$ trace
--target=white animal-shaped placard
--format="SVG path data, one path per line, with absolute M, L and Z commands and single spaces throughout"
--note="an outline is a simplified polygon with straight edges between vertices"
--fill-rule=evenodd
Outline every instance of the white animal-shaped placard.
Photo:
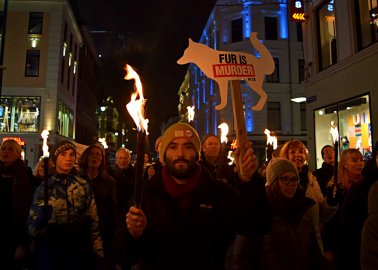
M 256 105 L 252 106 L 252 110 L 259 111 L 264 107 L 268 96 L 262 87 L 264 80 L 264 75 L 272 74 L 275 68 L 275 64 L 271 55 L 265 46 L 258 40 L 256 32 L 252 32 L 250 36 L 250 40 L 252 44 L 260 53 L 260 59 L 252 55 L 247 53 L 215 50 L 203 44 L 194 42 L 189 38 L 189 45 L 185 50 L 183 56 L 176 62 L 179 64 L 195 63 L 207 77 L 216 81 L 219 87 L 221 103 L 214 107 L 218 110 L 223 109 L 227 103 L 227 99 L 228 81 L 233 80 L 245 80 L 248 84 L 260 97 Z

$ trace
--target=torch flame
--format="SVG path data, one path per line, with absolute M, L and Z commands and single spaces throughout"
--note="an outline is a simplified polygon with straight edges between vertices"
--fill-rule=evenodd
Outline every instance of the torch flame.
M 277 149 L 277 137 L 275 136 L 271 136 L 270 134 L 271 132 L 267 129 L 265 129 L 264 132 L 265 135 L 266 133 L 267 137 L 267 145 L 270 144 L 273 146 L 273 149 Z
M 231 144 L 231 149 L 235 150 L 236 148 L 237 150 L 238 144 L 237 139 L 234 139 L 232 143 Z
M 49 148 L 47 144 L 48 134 L 49 136 L 49 131 L 45 129 L 45 130 L 42 131 L 41 136 L 43 139 L 43 144 L 42 148 L 43 152 L 43 157 L 49 157 L 49 152 L 48 150 Z
M 337 127 L 334 122 L 335 121 L 331 121 L 330 125 L 331 124 L 330 132 L 332 136 L 333 142 L 336 143 L 334 142 L 339 141 L 339 133 Z
M 100 138 L 99 137 L 98 142 L 100 142 L 104 149 L 108 149 L 108 146 L 105 138 Z
M 220 130 L 221 128 L 221 143 L 227 143 L 228 139 L 227 140 L 227 135 L 229 131 L 229 128 L 227 124 L 225 123 L 221 123 L 218 127 Z
M 131 100 L 126 106 L 129 113 L 133 119 L 138 129 L 138 130 L 145 131 L 147 135 L 148 134 L 147 130 L 148 126 L 148 122 L 149 120 L 144 118 L 144 106 L 146 101 L 143 96 L 143 90 L 139 75 L 136 72 L 131 66 L 127 65 L 125 67 L 126 74 L 124 78 L 125 80 L 129 80 L 134 79 L 135 83 L 136 92 L 132 93 L 131 98 Z M 139 96 L 139 99 L 136 98 Z
M 188 116 L 188 122 L 190 122 L 194 120 L 195 110 L 194 112 L 195 106 L 187 106 Z

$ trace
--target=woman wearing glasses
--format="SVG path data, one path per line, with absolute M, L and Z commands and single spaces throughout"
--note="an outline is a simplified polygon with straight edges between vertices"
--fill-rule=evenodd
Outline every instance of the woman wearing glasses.
M 305 197 L 305 191 L 299 184 L 299 174 L 294 164 L 289 160 L 282 158 L 275 158 L 271 160 L 266 169 L 266 178 L 267 182 L 265 187 L 266 201 L 262 201 L 260 207 L 264 207 L 266 212 L 265 219 L 261 221 L 262 226 L 259 231 L 243 236 L 238 235 L 235 245 L 234 258 L 234 269 L 240 270 L 247 269 L 324 269 L 324 260 L 317 242 L 315 230 L 310 221 L 304 214 L 315 203 L 312 199 Z
M 315 203 L 311 208 L 306 211 L 306 216 L 308 216 L 312 222 L 314 228 L 317 236 L 318 244 L 323 254 L 324 252 L 323 245 L 320 232 L 320 226 L 326 222 L 333 217 L 337 210 L 337 206 L 332 206 L 328 204 L 326 199 L 323 196 L 318 182 L 315 176 L 310 172 L 307 164 L 309 158 L 308 154 L 308 150 L 302 142 L 298 140 L 292 140 L 286 142 L 281 149 L 279 156 L 286 159 L 290 160 L 295 166 L 298 172 L 300 179 L 299 183 L 301 187 L 305 190 L 306 197 L 313 199 Z

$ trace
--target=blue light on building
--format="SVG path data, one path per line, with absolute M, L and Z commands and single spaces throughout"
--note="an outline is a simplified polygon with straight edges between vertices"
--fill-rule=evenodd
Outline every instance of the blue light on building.
M 280 38 L 283 39 L 287 39 L 288 37 L 288 17 L 287 19 L 288 9 L 286 2 L 285 4 L 280 4 Z
M 249 3 L 244 3 L 244 9 L 243 13 L 244 17 L 244 38 L 249 38 L 251 30 L 250 27 L 250 22 L 251 20 L 249 12 Z
M 250 110 L 247 110 L 245 114 L 246 120 L 246 131 L 249 132 L 253 132 L 254 128 L 254 124 L 253 111 L 249 109 Z
M 197 103 L 197 110 L 201 109 L 200 108 L 200 89 L 196 88 L 196 93 L 197 95 L 196 99 Z

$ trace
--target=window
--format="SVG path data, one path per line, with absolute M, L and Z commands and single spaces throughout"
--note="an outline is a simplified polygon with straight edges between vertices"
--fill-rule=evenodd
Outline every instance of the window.
M 333 145 L 333 139 L 330 132 L 331 124 L 332 120 L 338 128 L 339 132 L 340 151 L 351 148 L 359 149 L 366 159 L 369 158 L 372 151 L 371 140 L 371 125 L 369 103 L 370 98 L 369 95 L 365 95 L 335 104 L 324 107 L 314 111 L 315 115 L 315 131 L 316 153 L 317 167 L 321 167 L 322 161 L 320 150 L 323 146 L 327 144 Z
M 25 72 L 25 76 L 28 77 L 38 77 L 39 75 L 39 69 L 40 51 L 38 50 L 27 50 L 26 61 Z
M 75 87 L 76 81 L 76 77 L 77 76 L 73 75 L 72 89 L 72 93 L 71 94 L 73 98 L 75 94 Z
M 71 70 L 72 69 L 68 68 L 67 77 L 67 89 L 69 92 L 70 86 L 71 74 Z
M 65 44 L 67 40 L 67 31 L 68 27 L 67 26 L 67 22 L 65 22 L 64 27 L 64 35 L 63 38 Z
M 296 23 L 297 37 L 297 41 L 299 42 L 303 42 L 303 34 L 302 23 Z
M 269 130 L 273 130 L 278 131 L 276 130 L 281 130 L 281 113 L 280 102 L 267 102 L 267 111 L 268 115 L 267 119 L 268 121 L 267 125 Z
M 58 112 L 57 130 L 58 134 L 68 137 L 72 138 L 73 136 L 73 118 L 74 118 L 72 110 L 65 104 L 61 101 L 59 101 Z
M 62 58 L 61 66 L 60 75 L 61 82 L 62 84 L 64 83 L 65 71 L 65 60 L 66 59 Z
M 305 78 L 304 73 L 304 60 L 302 59 L 298 59 L 298 74 L 299 82 L 300 84 L 303 80 L 304 81 Z
M 43 18 L 43 12 L 30 12 L 29 15 L 29 22 L 28 33 L 31 34 L 42 34 Z
M 273 58 L 273 59 L 275 63 L 275 69 L 273 73 L 269 75 L 266 75 L 266 82 L 269 83 L 278 83 L 280 82 L 279 73 L 279 59 L 277 58 Z
M 358 43 L 360 50 L 378 41 L 378 7 L 377 0 L 356 0 L 357 12 L 358 12 L 357 17 L 357 26 L 359 38 Z
M 334 0 L 329 0 L 324 2 L 322 6 L 318 10 L 317 14 L 318 20 L 319 41 L 320 61 L 320 68 L 324 69 L 336 63 L 337 61 L 336 24 L 335 19 L 334 4 Z
M 41 98 L 39 97 L 2 96 L 0 100 L 0 132 L 39 132 L 39 114 L 41 105 L 40 104 Z
M 242 18 L 234 20 L 232 20 L 231 24 L 232 38 L 232 42 L 236 42 L 244 40 L 243 39 L 243 33 Z
M 265 24 L 265 39 L 268 40 L 277 40 L 278 38 L 278 31 L 277 18 L 275 17 L 266 17 L 264 18 Z
M 3 32 L 3 28 L 4 24 L 3 25 L 4 16 L 4 12 L 0 11 L 0 31 L 1 35 Z

